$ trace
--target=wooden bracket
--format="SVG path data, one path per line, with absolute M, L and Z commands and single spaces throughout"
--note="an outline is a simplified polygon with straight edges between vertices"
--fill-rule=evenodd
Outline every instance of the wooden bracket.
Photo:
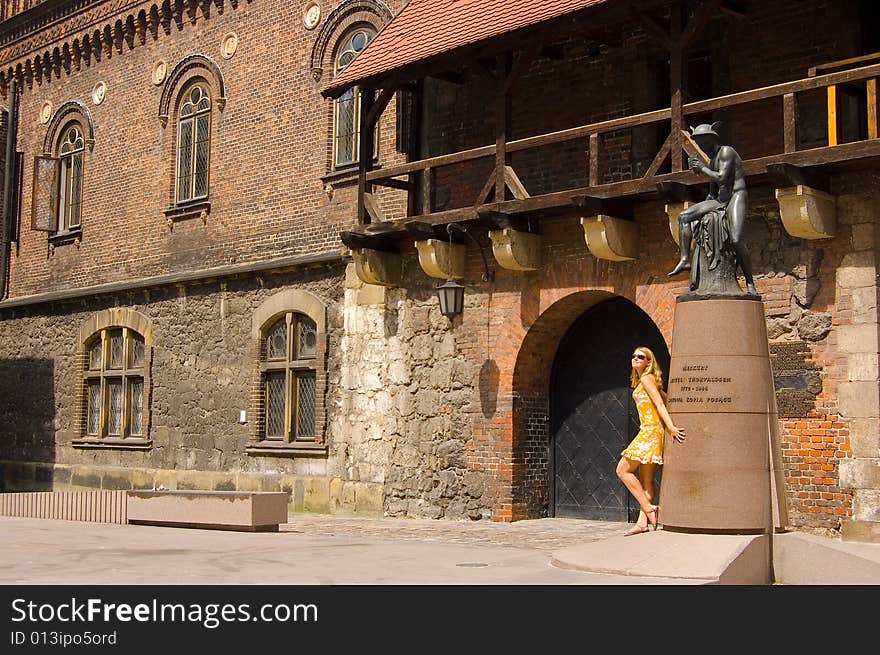
M 835 197 L 820 190 L 801 185 L 793 187 L 781 188 L 776 189 L 776 198 L 779 204 L 781 219 L 786 230 L 792 236 L 807 239 L 823 239 L 835 237 L 836 231 L 836 201 Z
M 580 218 L 580 223 L 584 230 L 587 247 L 596 258 L 614 261 L 621 261 L 634 260 L 638 258 L 638 240 L 639 232 L 638 223 L 605 215 L 598 215 Z
M 489 236 L 492 242 L 493 254 L 499 265 L 505 269 L 521 271 L 537 270 L 541 265 L 541 252 L 542 240 L 540 235 L 517 231 L 509 228 L 490 231 Z
M 428 276 L 440 279 L 463 279 L 465 270 L 465 253 L 466 249 L 463 244 L 449 242 L 436 239 L 427 239 L 414 242 L 418 253 L 420 266 Z
M 402 276 L 402 257 L 397 253 L 367 249 L 352 249 L 352 257 L 355 264 L 358 278 L 365 283 L 386 287 L 399 287 Z

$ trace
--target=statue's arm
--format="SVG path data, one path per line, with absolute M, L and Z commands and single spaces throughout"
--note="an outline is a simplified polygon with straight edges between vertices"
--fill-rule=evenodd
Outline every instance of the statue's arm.
M 717 171 L 711 169 L 701 164 L 698 172 L 707 177 L 715 185 L 722 186 L 726 183 L 732 183 L 735 176 L 736 153 L 728 146 L 723 146 L 720 150 L 716 160 L 718 167 Z

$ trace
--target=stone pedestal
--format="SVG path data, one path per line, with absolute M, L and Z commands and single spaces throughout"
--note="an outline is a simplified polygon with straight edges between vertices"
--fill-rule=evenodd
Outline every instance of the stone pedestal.
M 763 305 L 758 298 L 741 298 L 679 300 L 675 313 L 668 390 L 668 407 L 675 423 L 686 430 L 686 442 L 677 444 L 667 435 L 660 498 L 660 522 L 665 529 L 701 532 L 764 533 L 787 524 L 777 431 L 778 424 Z

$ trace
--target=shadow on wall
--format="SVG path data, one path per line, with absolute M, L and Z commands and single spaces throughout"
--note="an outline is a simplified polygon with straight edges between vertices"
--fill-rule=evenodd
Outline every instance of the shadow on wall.
M 485 418 L 492 418 L 496 411 L 499 386 L 499 368 L 494 359 L 486 359 L 481 367 L 479 378 L 479 390 L 483 414 Z
M 55 460 L 55 411 L 54 362 L 48 359 L 2 359 L 0 363 L 0 423 L 5 427 L 0 441 L 0 491 L 20 491 L 51 490 L 51 466 L 37 467 L 32 463 L 37 462 L 52 464 Z

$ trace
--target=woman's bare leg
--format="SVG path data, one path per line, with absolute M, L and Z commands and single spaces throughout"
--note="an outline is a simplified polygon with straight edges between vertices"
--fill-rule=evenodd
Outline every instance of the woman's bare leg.
M 642 466 L 654 467 L 657 465 L 640 465 L 639 462 L 622 457 L 618 463 L 616 470 L 618 476 L 639 504 L 641 510 L 639 519 L 640 521 L 644 513 L 646 523 L 656 524 L 656 518 L 651 522 L 647 514 L 656 515 L 654 512 L 655 507 L 651 502 L 653 492 L 649 497 L 644 488 L 640 480 L 635 474 L 636 469 Z M 652 483 L 653 485 L 653 480 L 654 470 L 650 472 Z

